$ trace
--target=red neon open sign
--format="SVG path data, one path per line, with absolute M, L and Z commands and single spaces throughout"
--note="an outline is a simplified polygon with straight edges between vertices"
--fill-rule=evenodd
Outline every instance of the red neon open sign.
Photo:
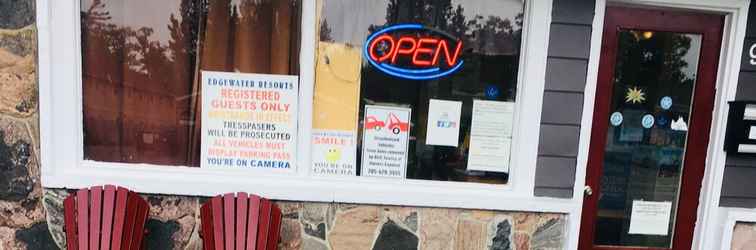
M 399 77 L 416 80 L 427 80 L 446 76 L 460 69 L 463 63 L 460 57 L 463 45 L 462 41 L 454 38 L 445 33 L 416 24 L 403 24 L 388 27 L 376 32 L 369 37 L 365 45 L 365 57 L 375 67 L 388 74 Z
M 411 57 L 412 64 L 415 66 L 434 66 L 439 64 L 439 56 L 444 53 L 447 65 L 450 67 L 455 65 L 460 53 L 463 42 L 456 42 L 456 47 L 452 53 L 449 48 L 449 43 L 447 40 L 434 38 L 420 38 L 409 36 L 400 37 L 396 43 L 393 36 L 384 34 L 373 40 L 370 45 L 370 56 L 372 60 L 380 63 L 390 60 L 391 64 L 396 64 L 398 56 L 404 56 Z M 375 48 L 378 43 L 386 41 L 389 45 L 389 50 L 381 56 L 378 56 Z M 429 57 L 422 58 L 425 54 Z

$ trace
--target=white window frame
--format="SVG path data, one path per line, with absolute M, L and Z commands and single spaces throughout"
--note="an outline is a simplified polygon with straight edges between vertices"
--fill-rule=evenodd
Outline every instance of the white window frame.
M 311 152 L 312 108 L 316 43 L 316 0 L 303 0 L 302 27 L 301 35 L 299 133 L 297 164 L 297 173 L 290 175 L 267 174 L 248 170 L 208 169 L 184 167 L 92 161 L 83 159 L 83 140 L 80 11 L 79 0 L 37 0 L 37 22 L 39 45 L 39 82 L 42 185 L 49 188 L 81 188 L 95 185 L 110 184 L 122 185 L 143 193 L 211 196 L 229 192 L 244 191 L 275 199 L 286 200 L 427 206 L 567 213 L 579 211 L 577 203 L 565 204 L 569 199 L 542 198 L 533 196 L 541 112 L 551 16 L 552 0 L 530 0 L 526 1 L 514 128 L 510 177 L 507 185 L 415 180 L 391 180 L 361 177 L 332 177 L 310 176 Z

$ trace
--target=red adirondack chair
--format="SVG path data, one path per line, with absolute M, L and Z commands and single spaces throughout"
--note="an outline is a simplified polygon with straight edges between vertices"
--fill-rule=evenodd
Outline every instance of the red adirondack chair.
M 148 215 L 149 207 L 146 201 L 137 194 L 124 188 L 109 185 L 103 187 L 99 186 L 79 190 L 74 194 L 69 195 L 64 201 L 65 230 L 67 241 L 67 249 L 72 250 L 136 250 L 145 249 L 143 242 L 146 232 L 144 228 Z
M 232 193 L 214 197 L 201 206 L 201 235 L 203 239 L 204 250 L 277 250 L 281 220 L 281 210 L 269 200 L 258 196 L 240 192 L 236 196 Z

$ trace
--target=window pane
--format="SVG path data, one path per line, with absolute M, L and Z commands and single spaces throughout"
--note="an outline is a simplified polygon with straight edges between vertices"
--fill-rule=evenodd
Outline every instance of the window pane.
M 321 4 L 313 120 L 313 173 L 373 176 L 391 176 L 418 179 L 496 183 L 507 183 L 509 168 L 509 152 L 520 52 L 524 2 L 517 0 L 458 0 L 424 1 L 322 0 Z M 412 70 L 422 70 L 412 57 L 394 59 L 395 54 L 379 50 L 392 51 L 398 39 L 430 39 L 434 41 L 448 40 L 447 47 L 455 47 L 458 42 L 462 44 L 458 60 L 465 63 L 458 70 L 448 76 L 432 79 L 417 80 L 389 74 L 368 61 L 366 50 L 377 47 L 377 55 L 390 57 L 386 63 Z M 400 136 L 393 138 L 399 141 L 396 152 L 375 153 L 383 150 L 374 140 L 389 140 L 396 128 L 392 123 L 401 125 L 402 115 L 408 115 L 408 135 L 406 139 Z M 424 29 L 385 33 L 390 37 L 374 46 L 365 46 L 368 38 L 373 34 L 398 24 L 420 24 Z M 454 61 L 453 53 L 443 54 L 444 47 L 430 46 L 431 50 L 424 59 L 442 64 Z M 458 131 L 458 135 L 442 133 L 437 131 Z M 396 170 L 398 175 L 384 174 Z M 431 60 L 435 55 L 443 59 Z M 402 141 L 406 140 L 406 154 Z
M 159 1 L 139 0 L 81 0 L 83 83 L 84 135 L 85 159 L 101 161 L 198 166 L 200 141 L 199 126 L 199 75 L 201 70 L 230 71 L 251 73 L 298 74 L 299 31 L 300 9 L 299 1 L 285 0 L 210 0 L 163 0 Z
M 611 118 L 605 146 L 604 164 L 601 181 L 601 195 L 599 199 L 594 243 L 599 245 L 668 248 L 672 245 L 681 177 L 683 170 L 688 130 L 702 41 L 702 35 L 696 34 L 635 30 L 619 30 L 611 107 Z M 656 212 L 659 218 L 654 221 L 648 221 L 648 211 Z

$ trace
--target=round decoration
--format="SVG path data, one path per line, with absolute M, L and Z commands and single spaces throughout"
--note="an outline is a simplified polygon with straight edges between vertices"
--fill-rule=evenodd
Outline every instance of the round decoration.
M 636 104 L 640 104 L 645 102 L 646 100 L 645 94 L 641 88 L 635 87 L 631 87 L 633 88 L 628 88 L 627 91 L 625 98 L 625 102 L 627 103 Z
M 494 85 L 487 85 L 485 89 L 485 93 L 486 97 L 493 99 L 499 97 L 500 93 L 500 91 L 498 87 Z
M 642 117 L 642 121 L 641 122 L 643 127 L 649 129 L 647 128 L 651 128 L 654 125 L 655 119 L 652 114 L 647 114 Z
M 665 96 L 661 98 L 660 103 L 661 108 L 665 110 L 669 110 L 671 107 L 673 102 L 672 98 L 668 96 Z
M 619 112 L 615 112 L 611 114 L 610 119 L 610 123 L 614 126 L 619 126 L 623 121 L 623 115 Z

